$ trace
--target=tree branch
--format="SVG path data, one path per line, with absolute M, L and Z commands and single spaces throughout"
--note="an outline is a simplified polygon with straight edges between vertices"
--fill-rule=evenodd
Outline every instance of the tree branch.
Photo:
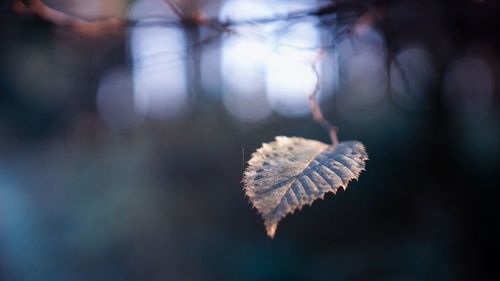
M 361 0 L 355 1 L 339 1 L 312 9 L 296 11 L 283 15 L 278 15 L 270 17 L 257 18 L 248 20 L 229 20 L 222 21 L 216 17 L 206 17 L 200 13 L 187 13 L 177 4 L 169 0 L 163 0 L 176 15 L 178 19 L 159 18 L 155 18 L 136 20 L 131 20 L 116 18 L 110 18 L 92 21 L 85 20 L 58 10 L 47 5 L 41 0 L 14 0 L 13 9 L 19 13 L 28 13 L 39 16 L 45 20 L 58 26 L 67 28 L 79 33 L 89 35 L 102 35 L 121 32 L 126 26 L 158 26 L 158 25 L 187 27 L 192 26 L 204 26 L 222 32 L 230 32 L 232 27 L 244 25 L 263 24 L 301 19 L 309 17 L 320 17 L 334 14 L 341 10 L 355 10 L 361 8 L 366 8 L 365 1 Z
M 41 18 L 58 26 L 68 28 L 77 33 L 93 36 L 97 36 L 121 33 L 126 25 L 123 20 L 116 18 L 110 18 L 92 21 L 87 21 L 55 9 L 47 5 L 41 0 L 29 0 L 25 3 L 20 0 L 15 0 L 13 4 L 13 9 L 19 13 L 29 13 L 40 17 Z
M 336 2 L 321 6 L 317 8 L 297 11 L 292 12 L 284 15 L 280 15 L 269 17 L 259 18 L 247 20 L 239 20 L 233 21 L 229 20 L 225 22 L 221 22 L 221 24 L 228 27 L 233 26 L 271 23 L 281 21 L 286 21 L 305 18 L 310 17 L 320 17 L 334 14 L 341 10 L 351 10 L 364 7 L 366 3 L 363 1 L 336 1 Z
M 310 108 L 312 115 L 314 121 L 316 122 L 328 131 L 333 147 L 336 147 L 339 143 L 337 134 L 338 128 L 334 126 L 326 119 L 325 119 L 323 115 L 317 99 L 317 95 L 320 89 L 320 76 L 317 67 L 317 63 L 318 60 L 314 61 L 311 65 L 313 71 L 315 75 L 317 80 L 314 88 L 310 96 L 309 95 Z

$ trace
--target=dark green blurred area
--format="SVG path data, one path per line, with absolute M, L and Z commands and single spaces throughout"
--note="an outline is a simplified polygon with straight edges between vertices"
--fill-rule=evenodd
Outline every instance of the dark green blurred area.
M 202 88 L 191 92 L 185 110 L 177 116 L 163 119 L 146 118 L 139 126 L 118 129 L 104 119 L 98 108 L 96 94 L 106 73 L 117 68 L 133 73 L 128 35 L 103 38 L 85 38 L 60 29 L 39 18 L 20 16 L 11 12 L 8 4 L 1 4 L 0 27 L 0 280 L 106 281 L 123 280 L 422 280 L 500 280 L 500 273 L 494 260 L 499 250 L 500 222 L 498 176 L 500 171 L 499 40 L 496 29 L 498 4 L 487 0 L 481 4 L 471 1 L 425 1 L 376 1 L 388 10 L 387 19 L 378 26 L 387 36 L 387 52 L 394 52 L 408 41 L 420 41 L 435 60 L 435 83 L 429 88 L 427 108 L 415 111 L 403 107 L 386 91 L 382 103 L 363 103 L 358 112 L 343 112 L 337 96 L 327 95 L 321 102 L 325 115 L 339 127 L 340 140 L 355 139 L 365 143 L 370 159 L 359 181 L 351 183 L 347 191 L 332 194 L 283 220 L 273 241 L 266 236 L 261 219 L 243 195 L 241 180 L 246 161 L 262 143 L 272 141 L 277 135 L 298 136 L 328 142 L 328 134 L 307 116 L 287 117 L 274 113 L 257 122 L 244 122 L 230 114 L 218 94 Z M 490 69 L 491 96 L 479 103 L 480 96 L 462 96 L 458 103 L 448 102 L 445 83 L 454 62 L 470 53 L 478 54 Z M 483 80 L 472 77 L 468 84 L 480 93 Z M 427 24 L 420 24 L 429 14 L 415 16 L 415 6 L 431 14 Z M 436 19 L 434 13 L 446 16 Z

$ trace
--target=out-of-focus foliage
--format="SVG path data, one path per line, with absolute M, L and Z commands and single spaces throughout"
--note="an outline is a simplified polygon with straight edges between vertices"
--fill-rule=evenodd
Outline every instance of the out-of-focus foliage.
M 21 280 L 218 280 L 500 280 L 500 273 L 495 258 L 500 250 L 498 173 L 500 168 L 500 62 L 498 33 L 500 6 L 497 0 L 402 0 L 369 2 L 385 12 L 378 22 L 361 21 L 356 29 L 343 29 L 358 18 L 354 13 L 267 25 L 249 25 L 234 34 L 219 37 L 212 29 L 188 29 L 178 26 L 129 26 L 126 33 L 101 37 L 85 37 L 34 16 L 21 16 L 12 12 L 9 1 L 0 2 L 0 280 Z M 360 139 L 370 151 L 369 169 L 337 200 L 322 200 L 281 222 L 279 239 L 271 241 L 262 230 L 261 221 L 241 194 L 241 175 L 252 152 L 276 135 L 302 136 L 327 143 L 328 134 L 310 119 L 307 98 L 316 79 L 310 69 L 311 47 L 326 46 L 319 68 L 321 80 L 320 103 L 326 118 L 338 125 L 340 139 Z M 109 16 L 124 16 L 134 21 L 174 15 L 160 0 L 114 1 L 46 0 L 52 6 L 89 20 Z M 207 1 L 202 10 L 209 16 L 220 17 L 227 11 L 234 19 L 272 15 L 285 9 L 316 7 L 317 1 L 268 1 L 234 1 Z

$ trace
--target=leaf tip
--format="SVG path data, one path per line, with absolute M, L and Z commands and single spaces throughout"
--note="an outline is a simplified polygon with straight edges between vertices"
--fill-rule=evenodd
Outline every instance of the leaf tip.
M 272 239 L 274 238 L 276 231 L 277 227 L 277 223 L 273 223 L 273 224 L 266 226 L 266 231 L 268 236 Z

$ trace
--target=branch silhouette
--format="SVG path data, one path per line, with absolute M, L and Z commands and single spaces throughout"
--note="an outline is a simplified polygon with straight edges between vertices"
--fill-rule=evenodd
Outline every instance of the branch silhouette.
M 75 32 L 86 35 L 95 36 L 104 35 L 122 32 L 126 27 L 143 26 L 165 26 L 188 27 L 196 26 L 209 28 L 221 32 L 232 32 L 231 27 L 246 25 L 266 24 L 282 21 L 287 21 L 303 19 L 311 17 L 321 17 L 334 14 L 343 11 L 366 9 L 368 5 L 363 1 L 339 1 L 315 8 L 295 11 L 286 14 L 269 17 L 264 17 L 246 20 L 221 20 L 216 17 L 207 17 L 197 10 L 189 14 L 177 4 L 168 0 L 165 0 L 166 6 L 171 9 L 177 18 L 167 18 L 159 17 L 133 20 L 115 17 L 93 20 L 85 20 L 52 7 L 48 5 L 42 0 L 14 0 L 13 5 L 13 9 L 18 13 L 35 15 L 57 26 L 70 29 Z

